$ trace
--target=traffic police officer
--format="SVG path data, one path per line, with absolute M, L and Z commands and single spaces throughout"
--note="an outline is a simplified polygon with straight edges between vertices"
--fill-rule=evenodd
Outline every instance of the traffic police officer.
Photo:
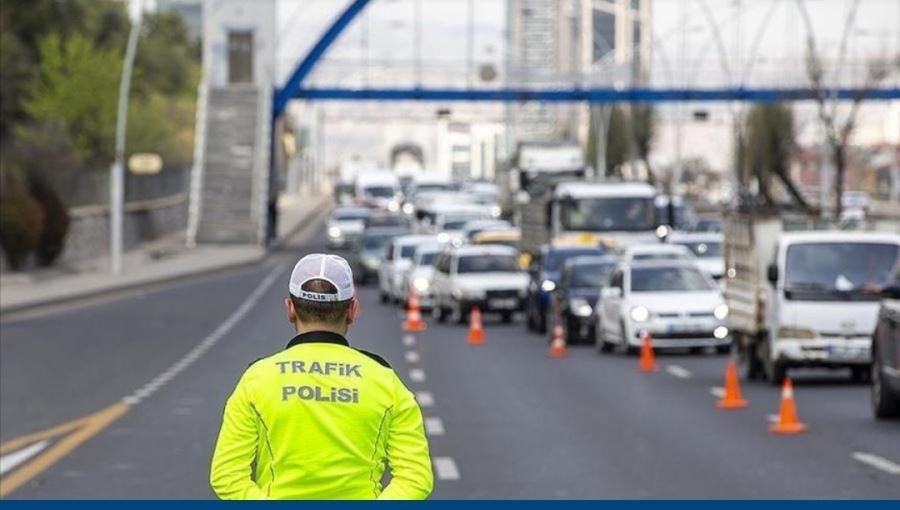
M 302 258 L 293 269 L 289 287 L 290 295 L 284 302 L 287 316 L 297 333 L 284 350 L 253 363 L 244 373 L 225 406 L 223 422 L 212 460 L 210 483 L 216 494 L 222 499 L 425 499 L 432 490 L 433 478 L 421 412 L 413 396 L 388 364 L 379 356 L 351 347 L 344 335 L 359 311 L 350 267 L 344 259 L 335 255 L 313 254 Z M 381 483 L 386 461 L 391 469 L 391 479 L 385 488 Z

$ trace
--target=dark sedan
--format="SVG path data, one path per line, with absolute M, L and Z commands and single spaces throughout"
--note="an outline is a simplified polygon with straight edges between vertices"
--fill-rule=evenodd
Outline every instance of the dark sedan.
M 873 337 L 873 360 L 871 376 L 872 382 L 872 402 L 874 414 L 877 418 L 900 417 L 900 266 L 894 271 L 894 281 L 884 289 L 877 325 Z
M 558 312 L 558 317 L 561 322 L 567 343 L 577 343 L 592 342 L 594 338 L 594 307 L 600 297 L 601 288 L 609 281 L 610 276 L 616 265 L 617 259 L 611 256 L 578 256 L 566 261 L 561 271 L 559 283 L 553 294 L 551 304 L 551 318 Z
M 565 261 L 575 256 L 600 256 L 606 253 L 604 248 L 593 246 L 555 246 L 545 245 L 532 262 L 529 268 L 530 279 L 525 304 L 526 324 L 529 330 L 543 333 L 547 331 L 549 306 L 552 294 L 558 283 L 559 273 Z

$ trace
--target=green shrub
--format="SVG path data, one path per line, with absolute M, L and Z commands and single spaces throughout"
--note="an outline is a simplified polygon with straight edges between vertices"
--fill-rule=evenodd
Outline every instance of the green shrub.
M 41 266 L 50 266 L 64 252 L 66 236 L 71 222 L 68 210 L 53 185 L 41 173 L 33 172 L 28 177 L 28 189 L 33 199 L 37 201 L 43 211 L 43 218 L 41 232 L 35 251 L 37 263 Z

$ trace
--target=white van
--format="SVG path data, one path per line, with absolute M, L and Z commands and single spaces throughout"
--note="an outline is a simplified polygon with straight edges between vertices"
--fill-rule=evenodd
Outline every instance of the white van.
M 399 210 L 399 203 L 398 199 L 400 190 L 400 185 L 398 177 L 392 173 L 385 171 L 368 171 L 358 175 L 356 181 L 356 198 L 359 203 L 370 205 L 395 212 Z

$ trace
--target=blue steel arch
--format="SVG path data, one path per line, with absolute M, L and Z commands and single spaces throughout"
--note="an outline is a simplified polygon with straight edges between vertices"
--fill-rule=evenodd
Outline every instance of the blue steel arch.
M 358 100 L 399 101 L 408 100 L 431 101 L 483 101 L 517 102 L 530 101 L 555 102 L 586 102 L 595 103 L 628 102 L 731 101 L 764 102 L 810 100 L 818 98 L 819 91 L 809 88 L 755 88 L 733 87 L 696 89 L 692 88 L 583 88 L 576 86 L 566 89 L 533 89 L 517 87 L 492 89 L 420 88 L 377 88 L 371 89 L 339 88 L 302 88 L 302 83 L 335 40 L 367 5 L 371 0 L 353 0 L 324 33 L 310 51 L 296 67 L 283 87 L 276 89 L 273 103 L 274 117 L 280 116 L 290 99 L 319 100 Z M 871 100 L 891 100 L 900 99 L 900 87 L 881 88 L 834 88 L 825 91 L 829 99 L 842 100 L 866 99 Z

